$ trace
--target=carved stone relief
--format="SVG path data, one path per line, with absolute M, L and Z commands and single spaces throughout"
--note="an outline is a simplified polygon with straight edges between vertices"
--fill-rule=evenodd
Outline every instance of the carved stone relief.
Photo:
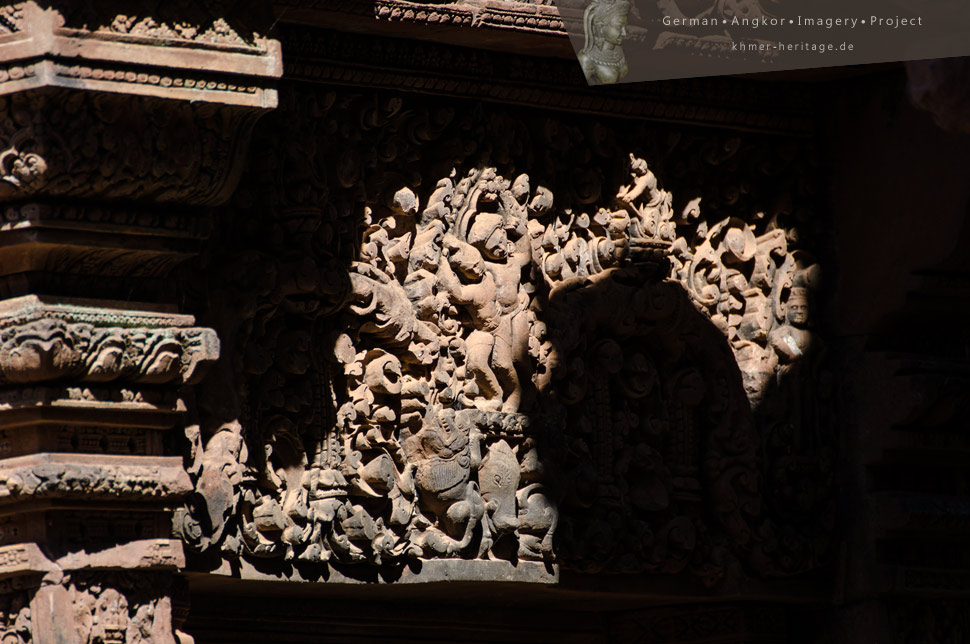
M 184 316 L 117 311 L 59 304 L 48 304 L 34 295 L 3 301 L 0 311 L 0 384 L 25 384 L 68 378 L 83 382 L 100 382 L 121 381 L 146 384 L 191 383 L 201 375 L 202 368 L 218 356 L 218 339 L 213 330 L 188 326 L 191 318 Z
M 27 198 L 40 193 L 59 197 L 124 199 L 128 200 L 209 204 L 222 201 L 233 184 L 236 167 L 223 159 L 232 159 L 240 138 L 244 141 L 258 114 L 253 110 L 186 103 L 175 107 L 158 100 L 64 90 L 46 89 L 0 97 L 0 190 L 3 200 Z
M 163 576 L 143 573 L 138 575 L 123 572 L 98 571 L 94 572 L 78 572 L 64 577 L 60 584 L 64 589 L 61 600 L 69 605 L 61 604 L 60 608 L 70 607 L 73 641 L 82 644 L 173 644 L 179 641 L 177 630 L 173 632 L 172 580 Z
M 99 307 L 90 301 L 31 295 L 4 300 L 0 306 L 0 408 L 4 428 L 0 433 L 0 498 L 5 514 L 0 531 L 0 570 L 6 579 L 26 586 L 23 607 L 16 603 L 20 595 L 0 590 L 0 596 L 9 606 L 0 605 L 0 641 L 38 642 L 174 644 L 169 593 L 173 571 L 185 565 L 181 542 L 170 539 L 170 511 L 193 489 L 179 456 L 162 456 L 162 434 L 185 421 L 187 385 L 199 380 L 220 351 L 215 331 L 193 326 L 193 317 L 102 300 Z M 107 571 L 126 568 L 131 574 Z
M 0 153 L 0 181 L 10 184 L 16 188 L 24 188 L 40 181 L 47 170 L 47 164 L 43 157 L 36 153 L 24 151 L 21 147 L 25 142 L 29 147 L 31 136 L 30 130 L 22 130 L 11 136 L 10 147 Z
M 256 33 L 271 21 L 268 2 L 86 2 L 12 2 L 0 9 L 0 203 L 0 503 L 3 507 L 0 534 L 0 641 L 69 642 L 73 644 L 174 644 L 173 587 L 185 562 L 181 541 L 171 539 L 171 514 L 193 488 L 180 456 L 166 455 L 173 429 L 191 423 L 192 389 L 219 354 L 219 336 L 178 311 L 176 284 L 165 280 L 174 266 L 199 252 L 206 234 L 208 209 L 231 195 L 244 162 L 249 133 L 258 116 L 276 105 L 275 80 L 281 74 L 278 43 Z
M 0 595 L 0 642 L 7 644 L 27 644 L 32 641 L 31 632 L 31 622 L 30 599 L 27 592 L 22 591 Z
M 9 93 L 54 86 L 73 89 L 206 101 L 212 103 L 262 109 L 276 104 L 272 79 L 279 76 L 279 48 L 275 41 L 264 37 L 273 20 L 269 2 L 259 0 L 195 3 L 169 0 L 142 6 L 115 0 L 100 2 L 50 0 L 43 2 L 28 1 L 0 7 L 0 29 L 8 45 L 0 55 L 0 85 L 6 85 Z
M 714 196 L 708 216 L 696 194 L 679 206 L 645 159 L 622 148 L 611 130 L 599 124 L 585 131 L 551 118 L 528 124 L 501 112 L 411 108 L 401 98 L 363 97 L 290 88 L 279 124 L 283 137 L 259 140 L 251 177 L 236 202 L 251 218 L 227 211 L 217 238 L 227 254 L 213 261 L 224 266 L 205 288 L 210 312 L 204 322 L 220 331 L 226 357 L 203 386 L 201 426 L 191 432 L 190 472 L 197 492 L 175 520 L 183 539 L 197 551 L 230 559 L 277 560 L 309 571 L 319 564 L 380 564 L 437 558 L 556 562 L 577 569 L 693 574 L 712 585 L 741 565 L 767 577 L 811 570 L 827 557 L 826 526 L 816 544 L 794 535 L 764 485 L 764 475 L 785 476 L 800 465 L 774 460 L 774 444 L 810 455 L 818 446 L 823 403 L 803 397 L 811 368 L 802 362 L 821 348 L 806 305 L 819 278 L 815 260 L 798 249 L 784 206 L 760 220 L 733 194 Z M 719 149 L 699 136 L 656 158 L 676 169 L 678 164 L 729 165 L 738 147 Z M 812 494 L 826 500 L 828 480 L 816 476 Z M 797 431 L 771 429 L 786 419 Z M 284 121 L 311 125 L 298 131 Z

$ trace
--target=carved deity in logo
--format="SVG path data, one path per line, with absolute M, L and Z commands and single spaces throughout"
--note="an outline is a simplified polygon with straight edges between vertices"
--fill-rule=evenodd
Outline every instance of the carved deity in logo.
M 585 44 L 578 57 L 587 81 L 591 84 L 614 84 L 628 74 L 628 65 L 621 46 L 623 40 L 627 35 L 626 29 L 630 4 L 629 0 L 593 0 L 585 11 L 583 20 L 584 26 Z

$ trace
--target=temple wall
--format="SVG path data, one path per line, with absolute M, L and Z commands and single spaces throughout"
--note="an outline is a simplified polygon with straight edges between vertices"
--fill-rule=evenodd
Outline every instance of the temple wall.
M 0 229 L 0 640 L 22 643 L 317 641 L 883 642 L 962 641 L 966 633 L 965 475 L 965 286 L 966 141 L 939 128 L 954 122 L 946 69 L 935 68 L 912 107 L 902 69 L 861 69 L 846 76 L 694 79 L 609 89 L 586 87 L 551 6 L 523 3 L 428 8 L 391 0 L 366 9 L 359 3 L 164 3 L 152 8 L 29 2 L 1 8 Z

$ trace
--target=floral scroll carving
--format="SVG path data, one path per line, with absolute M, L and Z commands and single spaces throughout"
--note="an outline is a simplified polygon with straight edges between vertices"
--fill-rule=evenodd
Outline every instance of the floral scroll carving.
M 34 147 L 30 130 L 26 130 L 17 133 L 12 138 L 10 147 L 0 153 L 0 180 L 9 184 L 16 188 L 21 188 L 41 181 L 47 170 L 47 162 L 41 155 L 27 150 Z
M 416 559 L 539 561 L 579 569 L 694 575 L 713 585 L 741 565 L 767 576 L 796 574 L 817 566 L 826 546 L 790 538 L 789 519 L 775 510 L 786 498 L 765 492 L 765 475 L 780 481 L 798 467 L 771 450 L 790 445 L 792 430 L 804 434 L 800 449 L 811 451 L 824 417 L 794 382 L 808 380 L 804 357 L 818 358 L 821 346 L 804 307 L 819 279 L 815 260 L 791 246 L 783 222 L 702 214 L 699 198 L 679 207 L 645 159 L 591 136 L 610 173 L 574 170 L 570 182 L 549 181 L 553 155 L 530 157 L 522 124 L 474 115 L 458 122 L 453 111 L 408 111 L 398 99 L 361 103 L 357 131 L 326 115 L 348 109 L 356 99 L 328 95 L 312 99 L 300 94 L 290 108 L 320 115 L 319 130 L 347 140 L 324 151 L 307 142 L 313 132 L 294 132 L 292 140 L 270 140 L 254 177 L 270 194 L 260 233 L 225 229 L 233 244 L 262 244 L 262 250 L 236 252 L 210 288 L 210 325 L 220 330 L 226 359 L 203 387 L 201 424 L 188 432 L 195 494 L 175 519 L 181 536 L 196 551 L 268 565 L 272 560 L 307 572 L 322 564 L 394 567 Z M 567 156 L 573 148 L 560 124 L 549 120 L 541 133 L 546 149 Z M 495 139 L 482 157 L 454 131 L 495 132 Z M 396 159 L 416 159 L 426 150 L 433 184 Z M 815 420 L 789 422 L 792 408 Z
M 756 227 L 736 218 L 728 218 L 709 227 L 705 222 L 686 228 L 673 253 L 675 265 L 673 274 L 685 287 L 696 307 L 708 315 L 729 340 L 745 379 L 745 389 L 753 405 L 760 402 L 770 379 L 781 370 L 786 371 L 807 354 L 821 348 L 817 337 L 809 328 L 811 294 L 819 284 L 820 270 L 814 259 L 803 251 L 789 251 L 785 230 L 772 222 L 762 222 L 760 235 Z M 687 219 L 696 220 L 698 212 L 692 209 Z

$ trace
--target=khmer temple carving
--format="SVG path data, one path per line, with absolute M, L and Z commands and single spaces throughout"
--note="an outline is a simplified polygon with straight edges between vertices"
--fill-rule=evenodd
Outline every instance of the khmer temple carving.
M 965 167 L 966 152 L 896 98 L 896 76 L 802 79 L 710 78 L 610 88 L 627 73 L 623 44 L 632 49 L 653 9 L 693 16 L 710 11 L 704 2 L 465 2 L 261 0 L 78 2 L 32 0 L 0 7 L 0 639 L 5 644 L 185 644 L 215 641 L 515 641 L 700 643 L 871 641 L 888 628 L 902 641 L 962 641 L 969 565 L 956 543 L 966 532 L 966 358 L 960 321 L 968 300 L 958 216 L 967 195 L 930 179 Z M 960 63 L 909 66 L 934 82 L 910 90 L 941 125 L 958 122 Z M 918 243 L 904 237 L 913 202 L 934 212 Z M 587 45 L 576 61 L 562 25 L 585 15 Z M 718 16 L 765 6 L 725 3 Z
M 672 197 L 644 159 L 616 150 L 607 179 L 591 173 L 566 192 L 512 162 L 514 139 L 524 126 L 500 114 L 454 122 L 454 112 L 414 112 L 396 100 L 384 103 L 306 94 L 286 109 L 323 113 L 318 128 L 350 108 L 372 124 L 370 143 L 350 142 L 333 158 L 315 156 L 306 132 L 293 133 L 304 142 L 266 141 L 266 156 L 286 155 L 276 170 L 289 188 L 280 193 L 261 172 L 253 180 L 267 186 L 261 225 L 273 230 L 284 261 L 243 253 L 209 293 L 227 288 L 228 327 L 212 320 L 235 357 L 200 400 L 222 400 L 194 434 L 192 475 L 197 492 L 175 519 L 182 538 L 200 554 L 241 561 L 291 561 L 308 576 L 315 566 L 404 566 L 415 560 L 458 559 L 471 571 L 476 561 L 547 562 L 583 571 L 692 573 L 709 585 L 720 583 L 729 565 L 747 566 L 768 577 L 811 571 L 830 555 L 824 524 L 813 542 L 779 540 L 787 526 L 764 499 L 760 423 L 804 426 L 788 417 L 788 404 L 761 414 L 757 407 L 765 390 L 786 383 L 792 348 L 808 353 L 807 310 L 785 317 L 819 270 L 802 252 L 790 250 L 781 221 L 708 220 L 697 197 L 675 213 Z M 389 168 L 410 150 L 460 150 L 455 132 L 491 119 L 490 127 L 509 132 L 480 153 L 463 152 L 429 179 Z M 363 184 L 362 144 L 386 148 L 388 171 Z M 825 504 L 831 482 L 823 475 L 797 474 Z M 240 234 L 227 229 L 235 248 L 266 237 L 257 226 Z M 344 187 L 326 197 L 315 177 L 332 171 Z M 829 443 L 823 427 L 811 426 L 806 444 Z M 788 465 L 772 462 L 772 475 L 784 476 Z M 548 121 L 547 137 L 562 125 Z M 483 160 L 506 155 L 501 166 Z

